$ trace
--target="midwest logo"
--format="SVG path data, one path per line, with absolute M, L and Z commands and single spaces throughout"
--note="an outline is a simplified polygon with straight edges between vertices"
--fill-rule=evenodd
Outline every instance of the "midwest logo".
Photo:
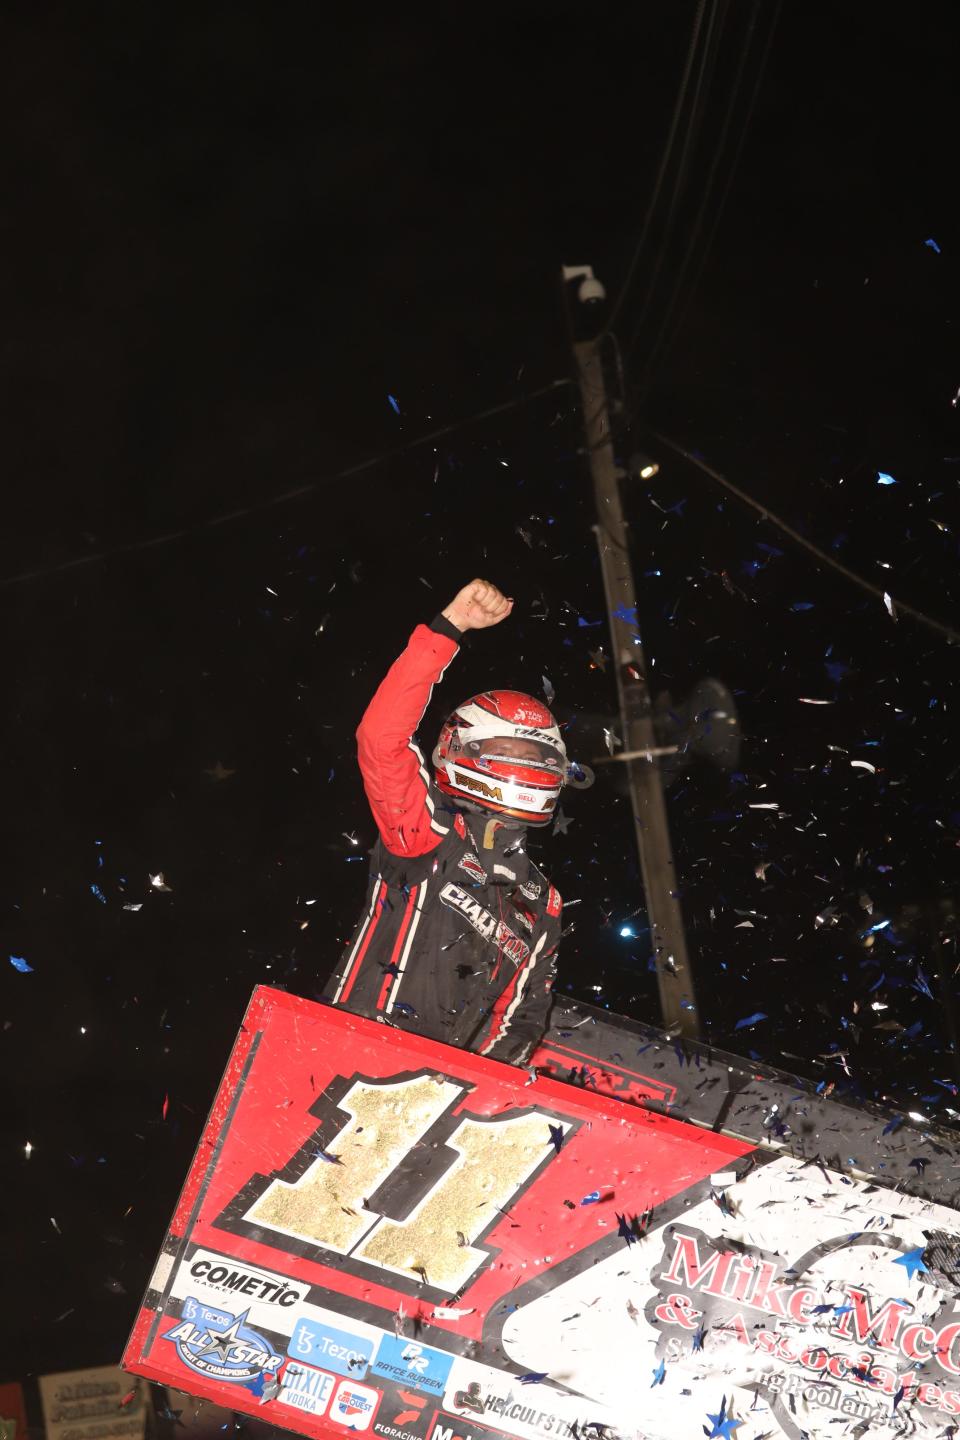
M 831 1288 L 829 1298 L 789 1270 L 789 1266 L 760 1252 L 745 1253 L 740 1249 L 717 1249 L 703 1233 L 671 1225 L 665 1233 L 663 1258 L 652 1278 L 661 1294 L 648 1302 L 645 1312 L 648 1322 L 666 1335 L 686 1332 L 692 1339 L 698 1331 L 702 1343 L 712 1329 L 784 1364 L 797 1366 L 825 1384 L 841 1382 L 860 1386 L 880 1396 L 901 1396 L 950 1415 L 960 1414 L 960 1390 L 948 1388 L 951 1377 L 960 1377 L 960 1313 L 946 1306 L 928 1323 L 915 1319 L 915 1307 L 901 1297 L 877 1301 L 865 1289 L 846 1283 L 842 1291 Z M 937 1366 L 933 1380 L 911 1368 Z M 765 1328 L 763 1320 L 771 1321 L 777 1328 Z

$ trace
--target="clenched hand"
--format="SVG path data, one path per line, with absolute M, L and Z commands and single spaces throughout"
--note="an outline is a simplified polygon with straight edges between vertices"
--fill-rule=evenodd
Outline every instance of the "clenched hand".
M 495 585 L 482 579 L 476 579 L 462 589 L 442 613 L 455 626 L 462 631 L 486 628 L 497 624 L 510 614 L 514 603 L 513 599 L 505 597 Z

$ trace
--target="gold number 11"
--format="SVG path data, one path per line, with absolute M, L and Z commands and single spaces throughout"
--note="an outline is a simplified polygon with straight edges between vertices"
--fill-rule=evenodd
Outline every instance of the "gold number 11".
M 439 1077 L 420 1076 L 395 1082 L 354 1081 L 338 1105 L 350 1119 L 329 1143 L 326 1154 L 336 1157 L 336 1164 L 319 1156 L 295 1183 L 274 1179 L 243 1217 L 260 1226 L 422 1282 L 449 1294 L 459 1291 L 490 1254 L 472 1243 L 491 1226 L 522 1185 L 554 1152 L 549 1123 L 568 1131 L 570 1125 L 535 1109 L 502 1120 L 464 1117 L 445 1141 L 428 1134 L 463 1096 L 466 1088 Z M 418 1145 L 435 1149 L 442 1143 L 457 1157 L 403 1220 L 392 1220 L 369 1208 L 367 1202 Z

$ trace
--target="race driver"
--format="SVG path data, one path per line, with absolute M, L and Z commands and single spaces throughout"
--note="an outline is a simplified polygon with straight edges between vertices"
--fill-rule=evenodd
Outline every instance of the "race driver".
M 366 908 L 327 992 L 333 1002 L 364 1016 L 518 1065 L 528 1060 L 547 1027 L 561 926 L 561 897 L 527 856 L 526 828 L 550 825 L 568 773 L 567 752 L 556 721 L 545 704 L 519 691 L 491 690 L 465 701 L 448 716 L 432 756 L 433 778 L 413 738 L 437 683 L 455 656 L 465 632 L 496 626 L 510 615 L 514 604 L 494 584 L 478 578 L 467 585 L 429 625 L 419 624 L 375 693 L 357 729 L 358 757 L 365 790 L 380 835 L 372 853 Z

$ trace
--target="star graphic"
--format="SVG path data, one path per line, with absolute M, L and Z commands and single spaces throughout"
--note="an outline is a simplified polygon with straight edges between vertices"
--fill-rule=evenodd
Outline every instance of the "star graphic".
M 708 1431 L 707 1426 L 703 1427 L 704 1434 L 711 1440 L 733 1440 L 733 1431 L 735 1427 L 739 1426 L 743 1423 L 734 1419 L 726 1414 L 726 1399 L 724 1395 L 719 1414 L 715 1415 L 708 1414 L 706 1418 L 712 1422 L 713 1428 Z
M 608 661 L 609 657 L 605 656 L 600 648 L 589 653 L 589 658 L 595 666 L 605 673 L 606 665 Z
M 206 1330 L 207 1342 L 203 1347 L 194 1352 L 195 1358 L 208 1357 L 216 1354 L 222 1363 L 229 1363 L 232 1349 L 245 1343 L 239 1338 L 238 1330 L 245 1323 L 249 1310 L 241 1316 L 236 1318 L 230 1327 L 222 1331 L 215 1331 L 209 1325 Z
M 927 1268 L 922 1262 L 923 1248 L 919 1248 L 906 1252 L 892 1262 L 902 1265 L 906 1270 L 910 1280 L 918 1273 L 927 1273 Z
M 216 782 L 222 781 L 233 776 L 237 771 L 225 768 L 219 758 L 214 767 L 207 769 L 203 772 Z
M 561 809 L 557 810 L 552 833 L 565 835 L 572 822 L 571 818 L 564 815 Z

